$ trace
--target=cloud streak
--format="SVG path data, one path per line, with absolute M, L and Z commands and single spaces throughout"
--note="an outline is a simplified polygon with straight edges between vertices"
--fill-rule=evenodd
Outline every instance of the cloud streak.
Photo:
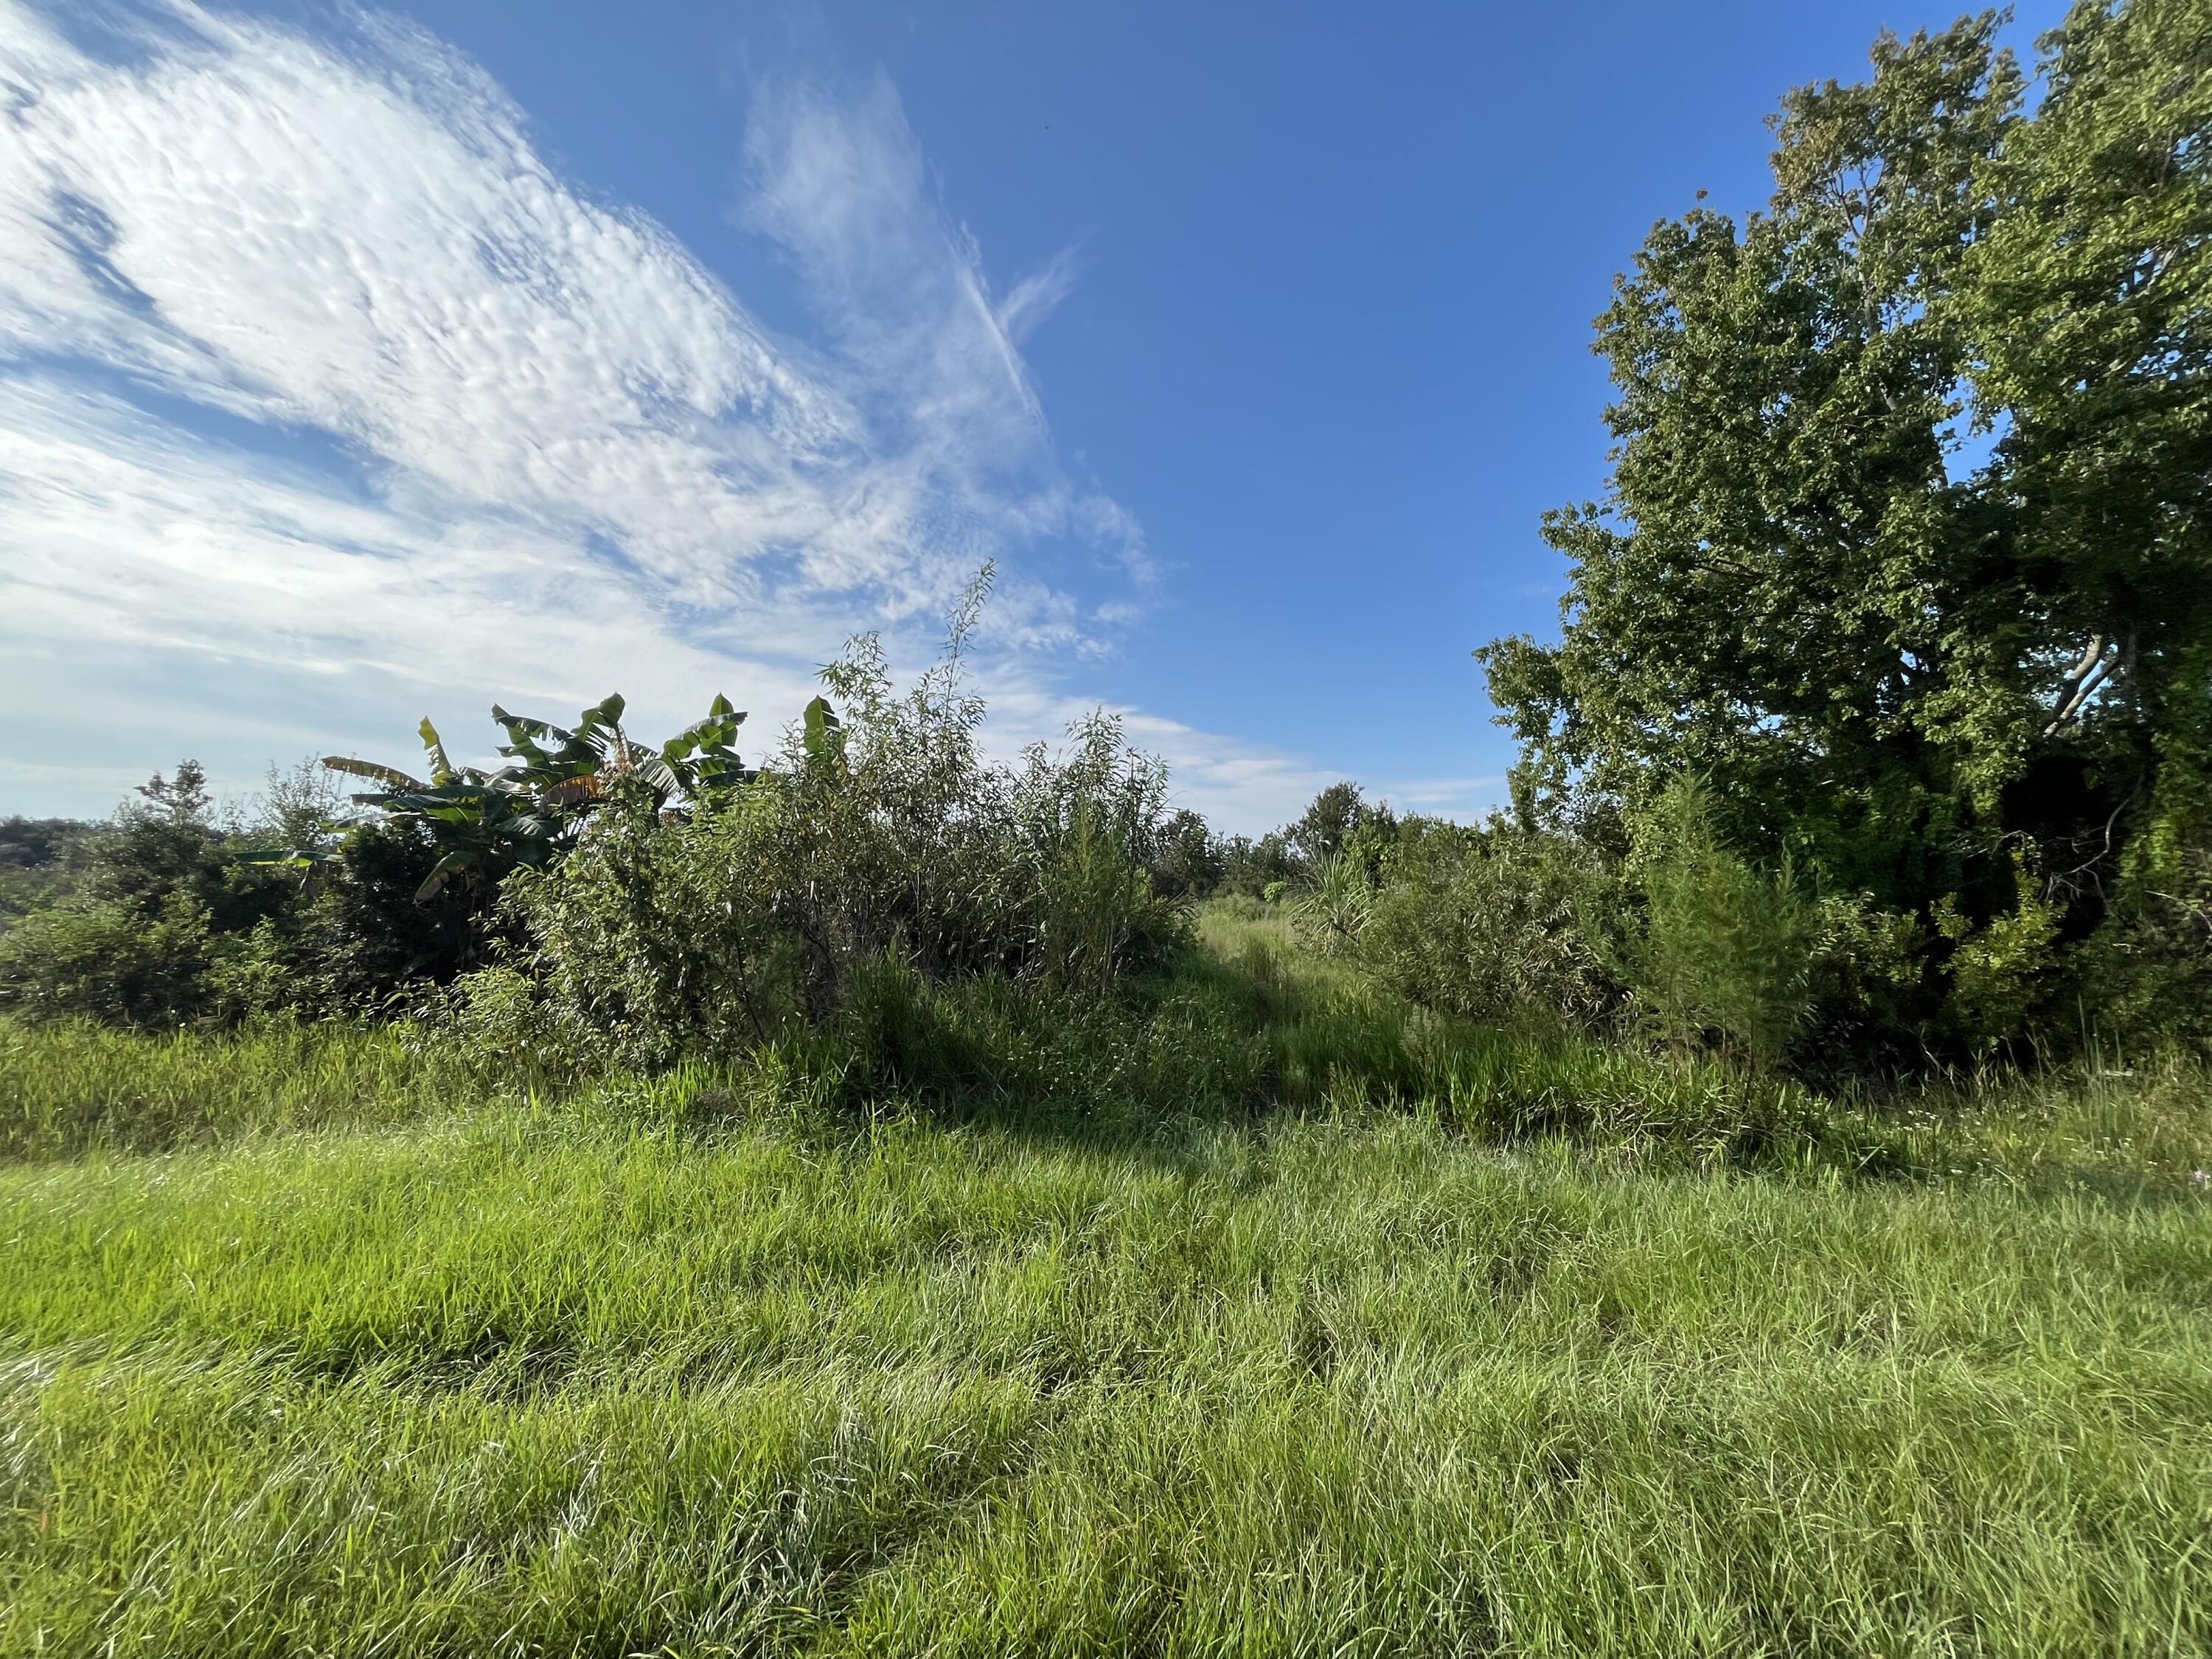
M 763 84 L 751 107 L 736 216 L 786 259 L 819 326 L 807 340 L 779 337 L 657 223 L 573 188 L 538 155 L 521 112 L 475 66 L 418 29 L 365 13 L 315 36 L 182 3 L 64 10 L 0 1 L 0 696 L 62 712 L 0 750 L 0 791 L 98 811 L 128 775 L 191 749 L 240 781 L 268 757 L 339 740 L 385 748 L 428 707 L 463 726 L 495 695 L 557 707 L 621 687 L 649 718 L 677 722 L 724 686 L 771 721 L 804 701 L 811 669 L 858 627 L 915 641 L 985 556 L 1003 559 L 989 668 L 1005 736 L 1025 740 L 1071 712 L 1061 677 L 1143 615 L 1157 576 L 1135 517 L 1061 469 L 1020 344 L 1072 289 L 1072 252 L 995 293 L 975 243 L 943 205 L 893 87 L 879 76 L 849 96 L 816 83 Z M 1154 720 L 1197 798 L 1236 817 L 1304 779 L 1280 757 Z

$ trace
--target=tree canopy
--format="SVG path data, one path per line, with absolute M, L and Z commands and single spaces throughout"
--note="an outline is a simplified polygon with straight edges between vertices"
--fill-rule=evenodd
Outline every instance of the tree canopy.
M 1789 855 L 1826 887 L 1919 919 L 1930 969 L 2032 912 L 2049 968 L 2071 945 L 2145 918 L 2143 848 L 2163 837 L 2167 907 L 2205 915 L 2202 882 L 2212 740 L 2212 0 L 2085 0 L 2042 41 L 2033 79 L 1999 44 L 1996 13 L 1875 46 L 1867 81 L 1798 88 L 1773 118 L 1772 199 L 1741 222 L 1702 204 L 1654 228 L 1595 327 L 1618 395 L 1606 416 L 1616 441 L 1604 498 L 1549 514 L 1543 534 L 1572 566 L 1558 643 L 1510 637 L 1479 653 L 1522 754 L 1514 787 L 1524 818 L 1620 836 L 1655 812 L 1674 778 L 1700 775 L 1735 844 L 1769 859 Z

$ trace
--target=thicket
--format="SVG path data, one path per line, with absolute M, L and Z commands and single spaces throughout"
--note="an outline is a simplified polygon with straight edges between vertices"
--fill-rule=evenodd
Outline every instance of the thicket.
M 73 825 L 52 836 L 63 854 L 42 861 L 48 890 L 0 936 L 0 1003 L 34 1017 L 79 1016 L 142 1029 L 228 1024 L 278 1011 L 316 1015 L 372 1012 L 404 986 L 450 978 L 479 958 L 484 942 L 479 919 L 461 898 L 415 900 L 439 857 L 434 839 L 420 823 L 382 817 L 341 824 L 331 818 L 337 794 L 308 766 L 270 776 L 267 790 L 243 813 L 220 814 L 199 766 L 188 759 L 168 778 L 157 774 L 106 826 Z M 299 866 L 312 856 L 313 880 Z
M 1504 639 L 1478 653 L 1520 753 L 1510 816 L 1465 830 L 1326 796 L 1296 825 L 1232 848 L 1235 885 L 1289 896 L 1306 934 L 1430 1006 L 1489 1020 L 1610 1030 L 1822 1074 L 2061 1057 L 2088 1045 L 2203 1045 L 2212 1029 L 2212 0 L 2087 1 L 2041 41 L 2039 103 L 1987 13 L 1936 33 L 1877 41 L 1868 82 L 1801 88 L 1782 101 L 1770 204 L 1740 222 L 1703 205 L 1654 229 L 1596 328 L 1619 396 L 1606 416 L 1616 443 L 1604 498 L 1550 515 L 1544 535 L 1572 566 L 1559 641 Z
M 946 656 L 903 695 L 896 691 L 878 642 L 865 635 L 823 673 L 828 694 L 746 784 L 672 813 L 628 775 L 611 778 L 592 830 L 559 863 L 509 877 L 497 913 L 515 942 L 498 964 L 459 985 L 446 1013 L 481 1051 L 659 1069 L 686 1056 L 714 1056 L 838 1024 L 888 982 L 989 977 L 1059 997 L 1103 997 L 1127 970 L 1162 961 L 1186 936 L 1185 908 L 1172 890 L 1182 848 L 1165 807 L 1165 768 L 1126 745 L 1117 720 L 1100 714 L 1077 724 L 1064 755 L 1032 746 L 1016 767 L 990 763 L 977 743 L 984 704 L 963 689 L 960 662 L 973 605 L 957 615 Z
M 0 933 L 14 922 L 66 896 L 82 872 L 92 833 L 90 826 L 64 818 L 30 819 L 15 814 L 0 821 Z

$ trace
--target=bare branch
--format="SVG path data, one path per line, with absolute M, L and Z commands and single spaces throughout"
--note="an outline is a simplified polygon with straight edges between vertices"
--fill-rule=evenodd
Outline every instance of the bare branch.
M 2081 658 L 2062 680 L 2062 696 L 2058 708 L 2043 732 L 2045 738 L 2053 737 L 2078 713 L 2091 692 L 2110 670 L 2105 659 L 2108 635 L 2100 631 L 2092 636 Z

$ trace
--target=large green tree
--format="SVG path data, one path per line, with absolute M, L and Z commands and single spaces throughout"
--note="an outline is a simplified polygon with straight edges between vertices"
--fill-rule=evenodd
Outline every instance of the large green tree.
M 1967 262 L 1953 307 L 1974 348 L 1972 385 L 1981 419 L 2004 432 L 1987 485 L 2008 509 L 2027 703 L 2002 721 L 1988 748 L 1990 771 L 2011 776 L 2038 768 L 2063 790 L 2110 804 L 2125 828 L 2141 826 L 2163 766 L 2204 726 L 2212 678 L 2212 0 L 2136 0 L 2123 8 L 2081 3 L 2047 40 L 2047 96 L 2036 117 L 2012 131 L 1986 171 L 1999 211 Z M 2112 841 L 2096 819 L 2075 825 L 2065 861 L 2091 870 Z M 2068 828 L 2063 802 L 2038 801 L 2027 829 L 2053 836 Z
M 1560 641 L 1504 640 L 1482 652 L 1495 696 L 1523 745 L 1516 800 L 1531 817 L 1633 824 L 1686 770 L 1708 777 L 1729 836 L 1753 852 L 1790 853 L 1836 890 L 1865 893 L 1954 940 L 2039 907 L 2074 935 L 2099 922 L 2181 732 L 2204 730 L 2212 602 L 2207 555 L 2208 380 L 2212 0 L 2087 1 L 2041 44 L 2040 102 L 1984 14 L 1940 32 L 1876 42 L 1867 82 L 1802 88 L 1782 101 L 1769 206 L 1741 222 L 1702 207 L 1655 228 L 1596 326 L 1614 382 L 1613 470 L 1604 500 L 1549 515 L 1544 534 L 1572 564 Z

